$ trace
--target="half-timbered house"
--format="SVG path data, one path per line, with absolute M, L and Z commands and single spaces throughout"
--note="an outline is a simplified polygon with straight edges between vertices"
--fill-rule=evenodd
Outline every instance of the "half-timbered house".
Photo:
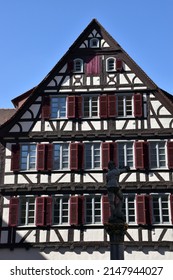
M 35 259 L 109 259 L 109 238 L 104 229 L 104 223 L 108 220 L 109 209 L 106 191 L 106 173 L 109 160 L 114 160 L 118 167 L 126 165 L 130 166 L 130 172 L 122 174 L 120 178 L 121 185 L 124 196 L 124 211 L 128 225 L 128 230 L 125 236 L 125 259 L 173 259 L 173 112 L 173 99 L 171 95 L 158 87 L 94 18 L 56 65 L 40 83 L 32 89 L 12 100 L 17 111 L 0 128 L 0 253 L 0 258 Z

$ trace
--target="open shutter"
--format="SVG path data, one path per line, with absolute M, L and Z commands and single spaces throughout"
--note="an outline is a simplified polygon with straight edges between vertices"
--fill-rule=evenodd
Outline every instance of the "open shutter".
M 173 225 L 173 194 L 170 194 L 170 202 L 171 216 L 171 221 Z
M 42 114 L 41 112 L 42 119 L 49 119 L 50 117 L 50 98 L 49 96 L 45 96 L 43 97 L 42 106 Z
M 116 96 L 114 95 L 108 95 L 108 117 L 115 117 L 117 115 L 116 108 Z
M 145 195 L 145 202 L 146 216 L 146 222 L 148 225 L 152 224 L 152 199 L 151 195 Z
M 82 96 L 76 96 L 76 118 L 82 118 Z
M 45 165 L 46 149 L 46 145 L 44 144 L 38 144 L 37 147 L 37 170 L 43 171 L 44 169 L 45 171 Z
M 116 61 L 116 70 L 120 72 L 121 71 L 123 70 L 123 63 L 121 59 L 117 58 Z
M 9 208 L 9 226 L 13 227 L 17 226 L 18 222 L 18 214 L 19 202 L 19 198 L 15 197 L 11 197 L 10 199 Z
M 12 145 L 12 150 L 10 151 L 12 151 L 11 166 L 11 170 L 14 171 L 19 171 L 20 167 L 20 145 L 18 144 L 14 144 L 16 145 Z
M 45 224 L 45 197 L 37 197 L 36 200 L 36 226 L 44 226 Z
M 69 60 L 67 64 L 67 70 L 69 73 L 73 72 L 74 67 L 74 63 L 73 60 Z
M 110 148 L 111 150 L 110 146 L 111 148 L 110 144 L 112 143 L 103 142 L 102 145 L 102 169 L 107 170 L 108 168 L 108 163 L 110 160 Z
M 118 162 L 117 158 L 119 157 L 117 157 L 118 151 L 117 144 L 118 143 L 114 142 L 112 144 L 111 142 L 110 156 L 110 160 L 114 162 L 116 167 L 117 165 L 118 167 Z
M 146 218 L 146 212 L 145 199 L 145 195 L 136 195 L 136 201 L 137 217 L 137 223 L 139 224 L 143 224 L 143 225 L 147 223 Z
M 167 147 L 168 161 L 168 168 L 172 169 L 173 167 L 173 141 L 169 142 L 167 142 Z
M 45 217 L 45 223 L 48 227 L 49 226 L 52 224 L 52 197 L 46 197 L 45 213 L 46 214 Z
M 70 169 L 73 170 L 78 170 L 83 168 L 83 151 L 84 153 L 83 144 L 81 143 L 71 143 L 70 146 Z
M 134 94 L 134 116 L 137 117 L 142 117 L 143 113 L 143 105 L 142 98 L 142 94 L 138 93 L 136 94 Z
M 106 223 L 108 223 L 110 215 L 110 208 L 109 204 L 108 195 L 103 195 L 102 198 L 102 220 L 103 224 Z
M 146 142 L 142 142 L 138 141 L 140 142 L 135 142 L 135 163 L 136 169 L 143 169 L 147 168 L 149 163 L 148 162 L 148 143 Z
M 46 170 L 52 170 L 53 155 L 53 144 L 46 144 Z
M 100 73 L 100 56 L 91 56 L 93 57 L 88 57 L 86 63 L 87 61 L 86 68 L 86 74 L 89 75 L 96 75 Z
M 75 112 L 76 110 L 76 105 L 75 107 L 76 103 L 76 99 L 75 96 L 68 96 L 67 101 L 68 102 L 67 109 L 67 114 L 68 118 L 75 118 L 76 116 Z
M 83 201 L 82 197 L 76 196 L 71 196 L 70 199 L 70 225 L 78 225 L 82 223 L 83 223 Z
M 100 105 L 100 118 L 107 118 L 108 114 L 108 110 L 106 109 L 108 109 L 107 102 L 107 95 L 101 95 L 99 99 Z

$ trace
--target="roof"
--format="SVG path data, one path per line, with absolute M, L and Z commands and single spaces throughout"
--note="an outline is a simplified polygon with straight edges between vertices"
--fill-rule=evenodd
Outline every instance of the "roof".
M 8 120 L 15 114 L 16 110 L 17 109 L 0 109 L 0 126 L 6 122 Z

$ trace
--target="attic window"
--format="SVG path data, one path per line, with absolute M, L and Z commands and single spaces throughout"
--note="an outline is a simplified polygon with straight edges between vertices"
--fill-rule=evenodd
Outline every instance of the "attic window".
M 99 48 L 99 39 L 95 38 L 92 38 L 90 41 L 90 47 L 93 48 Z
M 115 64 L 115 59 L 113 58 L 108 58 L 106 62 L 106 70 L 112 72 L 110 71 L 115 71 L 116 66 L 115 68 L 116 65 Z
M 80 73 L 83 72 L 83 60 L 78 58 L 74 60 L 74 72 Z

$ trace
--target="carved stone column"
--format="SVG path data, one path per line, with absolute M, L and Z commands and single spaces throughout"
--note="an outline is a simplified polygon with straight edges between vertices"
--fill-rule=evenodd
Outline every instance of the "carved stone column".
M 111 223 L 105 223 L 104 226 L 106 231 L 109 235 L 110 239 L 110 259 L 113 260 L 124 260 L 124 236 L 126 231 L 128 227 L 127 223 L 113 223 L 109 222 Z

